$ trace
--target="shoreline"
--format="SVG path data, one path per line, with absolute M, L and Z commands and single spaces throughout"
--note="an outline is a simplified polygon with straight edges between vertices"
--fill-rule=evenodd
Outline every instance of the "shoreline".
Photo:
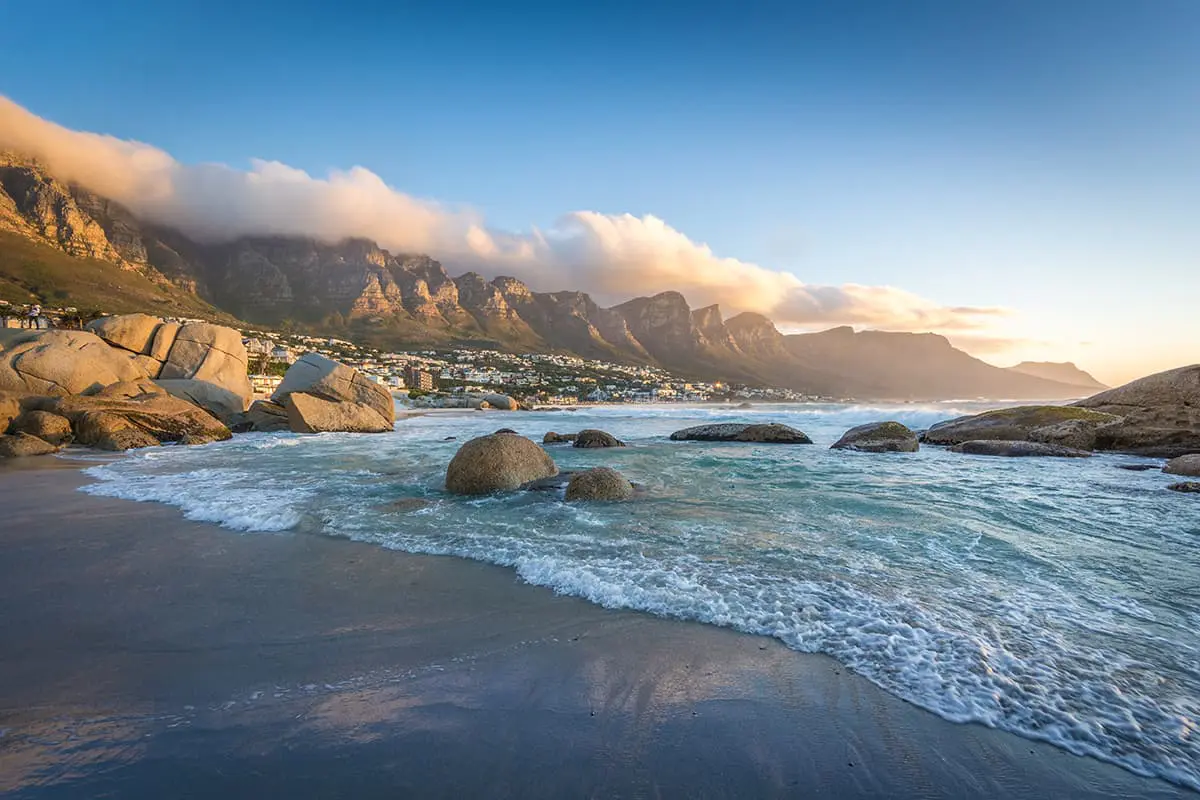
M 0 467 L 0 503 L 6 522 L 0 535 L 0 637 L 15 645 L 0 663 L 0 790 L 19 796 L 330 796 L 574 796 L 581 795 L 923 797 L 1196 797 L 1190 790 L 984 726 L 951 723 L 889 694 L 825 656 L 798 653 L 773 640 L 717 627 L 604 608 L 522 582 L 508 569 L 451 557 L 415 555 L 310 533 L 242 534 L 182 518 L 177 508 L 81 494 L 86 463 L 56 457 Z

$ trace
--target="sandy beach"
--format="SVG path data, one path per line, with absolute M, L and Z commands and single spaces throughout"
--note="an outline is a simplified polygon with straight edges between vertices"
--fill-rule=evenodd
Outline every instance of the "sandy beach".
M 791 652 L 776 641 L 712 627 L 603 608 L 521 583 L 509 570 L 451 558 L 419 556 L 308 534 L 241 534 L 182 519 L 175 508 L 83 495 L 78 462 L 44 458 L 0 468 L 0 793 L 13 797 L 839 797 L 943 798 L 1195 797 L 1184 789 L 982 726 L 952 724 L 886 693 L 828 658 Z

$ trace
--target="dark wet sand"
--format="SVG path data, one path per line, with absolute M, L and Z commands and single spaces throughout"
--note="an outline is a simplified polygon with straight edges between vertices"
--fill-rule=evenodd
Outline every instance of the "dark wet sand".
M 791 652 L 774 641 L 716 628 L 605 609 L 520 583 L 509 570 L 447 558 L 415 556 L 308 534 L 244 535 L 181 519 L 175 508 L 92 497 L 74 491 L 88 479 L 59 459 L 40 459 L 41 465 L 0 466 L 0 792 L 13 797 L 355 797 L 751 797 L 1024 798 L 1197 796 L 1177 787 L 984 727 L 949 723 L 878 690 L 828 658 Z

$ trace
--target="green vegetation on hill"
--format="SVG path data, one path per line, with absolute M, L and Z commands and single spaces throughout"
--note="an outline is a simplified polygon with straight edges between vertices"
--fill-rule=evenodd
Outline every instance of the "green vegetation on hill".
M 83 314 L 96 311 L 115 313 L 141 312 L 161 315 L 203 318 L 226 323 L 237 322 L 234 318 L 178 287 L 156 283 L 137 271 L 125 270 L 108 262 L 87 258 L 75 258 L 48 245 L 31 241 L 15 233 L 0 230 L 0 299 L 19 304 L 37 303 L 55 307 L 74 306 Z

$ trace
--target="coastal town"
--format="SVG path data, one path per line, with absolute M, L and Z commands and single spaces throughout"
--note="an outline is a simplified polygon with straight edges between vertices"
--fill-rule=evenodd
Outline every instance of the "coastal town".
M 811 402 L 831 399 L 774 387 L 691 380 L 652 366 L 621 364 L 556 353 L 515 353 L 475 348 L 428 349 L 387 352 L 343 339 L 300 333 L 287 333 L 257 328 L 242 329 L 252 387 L 257 395 L 269 395 L 277 387 L 288 367 L 307 352 L 315 352 L 350 366 L 402 397 L 413 399 L 470 393 L 502 393 L 531 405 L 567 405 L 609 403 L 730 402 Z M 73 306 L 56 308 L 0 302 L 2 327 L 81 327 L 84 321 Z M 200 321 L 172 317 L 175 322 Z

